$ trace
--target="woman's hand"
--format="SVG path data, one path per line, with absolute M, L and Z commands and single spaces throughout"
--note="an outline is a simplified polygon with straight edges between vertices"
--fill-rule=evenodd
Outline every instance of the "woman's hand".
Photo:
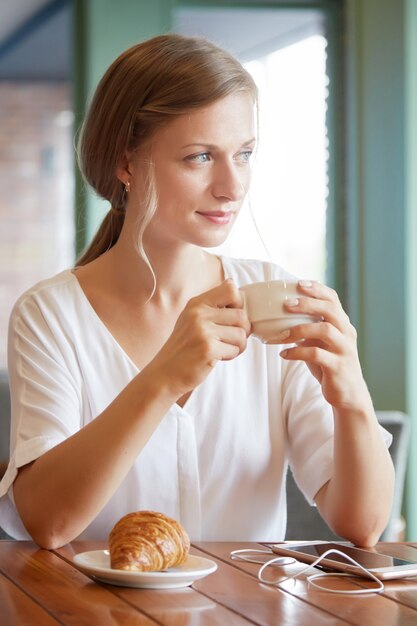
M 318 322 L 302 324 L 282 333 L 280 343 L 295 343 L 296 347 L 291 347 L 280 353 L 283 358 L 289 360 L 303 360 L 320 383 L 325 398 L 334 408 L 354 410 L 369 405 L 370 401 L 369 394 L 362 373 L 358 355 L 356 342 L 357 336 L 356 331 L 342 307 L 336 292 L 332 289 L 317 282 L 301 281 L 297 284 L 301 297 L 286 301 L 286 310 L 295 312 L 310 314 L 322 319 Z
M 192 390 L 204 380 L 218 361 L 234 359 L 245 349 L 247 338 L 250 332 L 250 324 L 243 306 L 243 297 L 232 280 L 227 279 L 220 285 L 196 297 L 190 299 L 177 321 L 171 335 L 152 361 L 147 367 L 155 371 L 155 375 L 162 377 L 178 397 Z

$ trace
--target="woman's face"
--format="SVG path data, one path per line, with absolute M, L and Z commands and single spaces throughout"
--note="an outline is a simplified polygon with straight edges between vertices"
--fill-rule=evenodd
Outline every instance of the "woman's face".
M 250 159 L 255 143 L 255 125 L 253 100 L 249 94 L 236 92 L 209 105 L 178 117 L 155 133 L 152 141 L 150 154 L 154 167 L 154 174 L 158 200 L 158 208 L 145 233 L 145 244 L 167 245 L 182 242 L 206 247 L 217 246 L 225 240 L 238 214 L 250 183 Z M 130 204 L 137 206 L 144 194 L 143 169 L 143 157 L 139 154 L 130 165 L 132 176 L 131 183 Z

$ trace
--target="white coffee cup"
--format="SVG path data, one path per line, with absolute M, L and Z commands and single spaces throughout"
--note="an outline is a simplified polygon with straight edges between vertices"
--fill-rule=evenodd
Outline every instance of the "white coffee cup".
M 317 317 L 305 314 L 292 313 L 283 307 L 286 300 L 301 296 L 297 289 L 297 281 L 291 280 L 272 280 L 243 285 L 240 289 L 244 299 L 244 307 L 252 326 L 252 334 L 264 343 L 271 344 L 276 344 L 280 343 L 278 336 L 283 331 L 300 324 L 318 321 Z

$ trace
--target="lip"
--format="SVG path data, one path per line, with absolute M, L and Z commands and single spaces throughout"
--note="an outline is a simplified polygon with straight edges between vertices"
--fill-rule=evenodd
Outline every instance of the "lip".
M 225 225 L 229 224 L 231 220 L 233 215 L 233 211 L 213 211 L 201 212 L 197 211 L 197 214 L 202 217 L 215 224 L 220 225 Z

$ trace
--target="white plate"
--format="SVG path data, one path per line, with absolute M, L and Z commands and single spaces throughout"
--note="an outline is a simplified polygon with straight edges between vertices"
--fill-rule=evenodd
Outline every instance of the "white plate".
M 179 588 L 189 586 L 196 580 L 214 572 L 217 568 L 217 564 L 213 561 L 199 556 L 189 555 L 185 563 L 179 566 L 171 568 L 165 571 L 151 572 L 137 572 L 112 569 L 110 565 L 109 550 L 96 550 L 80 553 L 74 556 L 73 561 L 79 569 L 98 580 L 110 584 L 122 586 L 155 589 Z

